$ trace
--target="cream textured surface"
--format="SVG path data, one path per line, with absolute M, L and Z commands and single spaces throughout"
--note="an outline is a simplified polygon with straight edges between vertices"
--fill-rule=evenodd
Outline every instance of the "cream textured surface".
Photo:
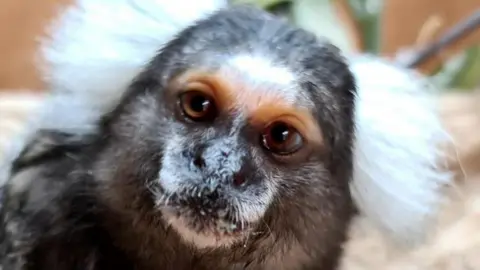
M 446 191 L 451 195 L 452 201 L 446 205 L 444 210 L 438 218 L 438 223 L 430 232 L 430 236 L 427 242 L 413 249 L 404 249 L 392 245 L 388 238 L 375 228 L 363 217 L 359 217 L 352 225 L 350 241 L 346 245 L 346 251 L 342 264 L 342 270 L 369 270 L 373 269 L 390 270 L 461 270 L 480 269 L 480 161 L 478 157 L 480 153 L 480 103 L 478 98 L 471 95 L 457 95 L 445 97 L 442 101 L 444 112 L 444 119 L 457 143 L 456 149 L 452 153 L 452 167 L 460 172 L 456 186 Z M 9 144 L 15 141 L 25 128 L 29 114 L 33 114 L 42 100 L 41 96 L 25 94 L 20 95 L 12 94 L 1 94 L 0 99 L 0 158 L 4 158 L 6 149 Z M 461 162 L 456 162 L 458 156 Z
M 405 250 L 393 246 L 386 237 L 372 227 L 365 219 L 359 218 L 352 227 L 351 234 L 351 240 L 347 244 L 344 259 L 343 270 L 381 269 L 386 270 L 463 270 L 480 269 L 480 109 L 480 92 L 472 94 L 450 94 L 443 96 L 440 101 L 443 121 L 447 127 L 455 142 L 455 148 L 450 149 L 451 162 L 450 166 L 458 175 L 455 185 L 446 191 L 450 196 L 451 202 L 445 205 L 443 210 L 437 219 L 437 224 L 431 229 L 428 241 L 415 249 Z
M 11 93 L 9 91 L 0 92 L 0 160 L 5 159 L 6 151 L 13 142 L 14 139 L 25 130 L 26 122 L 28 118 L 39 106 L 42 100 L 42 95 L 40 94 L 23 93 L 19 94 Z

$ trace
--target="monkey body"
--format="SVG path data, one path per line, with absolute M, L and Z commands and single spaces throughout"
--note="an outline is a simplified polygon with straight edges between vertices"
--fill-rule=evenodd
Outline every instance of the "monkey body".
M 100 269 L 335 269 L 354 209 L 348 186 L 352 177 L 352 153 L 355 83 L 346 63 L 335 47 L 262 11 L 246 7 L 233 7 L 219 11 L 187 28 L 170 41 L 133 81 L 116 107 L 102 118 L 93 134 L 79 136 L 48 131 L 38 134 L 15 163 L 7 186 L 2 211 L 2 233 L 3 269 L 41 270 Z
M 228 249 L 199 250 L 183 242 L 173 229 L 150 213 L 141 211 L 145 202 L 138 202 L 139 205 L 129 206 L 127 210 L 110 208 L 99 194 L 101 187 L 88 172 L 91 161 L 79 161 L 81 153 L 74 151 L 65 152 L 69 157 L 59 157 L 52 160 L 56 165 L 46 164 L 35 166 L 29 166 L 21 175 L 32 169 L 32 174 L 18 176 L 36 178 L 22 181 L 36 181 L 37 189 L 20 195 L 26 202 L 23 214 L 12 214 L 11 224 L 18 226 L 19 231 L 7 231 L 7 239 L 13 243 L 20 242 L 18 247 L 7 246 L 7 251 L 12 251 L 3 263 L 3 269 L 211 269 L 316 269 L 316 265 L 324 265 L 325 269 L 333 268 L 339 255 L 341 238 L 335 239 L 339 245 L 325 253 L 325 257 L 307 253 L 293 235 L 283 235 L 275 236 L 269 233 L 253 234 L 248 240 Z M 67 172 L 79 172 L 73 177 L 65 177 Z M 88 158 L 94 157 L 94 153 L 89 153 Z M 319 243 L 311 242 L 312 248 Z M 135 198 L 127 199 L 139 200 L 135 194 Z M 25 257 L 18 255 L 24 253 Z M 130 212 L 130 217 L 125 212 Z

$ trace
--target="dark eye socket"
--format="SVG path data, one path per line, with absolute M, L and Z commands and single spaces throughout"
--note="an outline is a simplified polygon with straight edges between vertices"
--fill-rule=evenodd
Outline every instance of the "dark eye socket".
M 298 151 L 304 145 L 304 140 L 301 134 L 292 126 L 286 123 L 282 122 L 274 122 L 266 127 L 263 132 L 262 137 L 262 142 L 264 147 L 270 151 L 276 154 L 281 155 L 288 155 Z
M 180 107 L 184 115 L 188 118 L 193 121 L 201 122 L 208 121 L 212 121 L 217 115 L 217 110 L 214 99 L 210 96 L 200 91 L 190 91 L 183 93 L 180 97 Z

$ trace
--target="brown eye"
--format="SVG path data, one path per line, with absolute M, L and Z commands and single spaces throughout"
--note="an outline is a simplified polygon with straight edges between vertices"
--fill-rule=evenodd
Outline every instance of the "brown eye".
M 214 101 L 212 97 L 200 91 L 190 91 L 183 93 L 180 97 L 180 106 L 184 115 L 190 119 L 194 121 L 210 121 L 214 119 L 217 114 L 217 110 Z
M 286 155 L 291 154 L 299 150 L 303 145 L 304 140 L 300 133 L 292 126 L 286 123 L 282 122 L 274 122 L 268 126 L 264 131 L 262 136 L 263 140 L 263 144 L 265 148 L 272 152 L 276 154 L 282 155 Z

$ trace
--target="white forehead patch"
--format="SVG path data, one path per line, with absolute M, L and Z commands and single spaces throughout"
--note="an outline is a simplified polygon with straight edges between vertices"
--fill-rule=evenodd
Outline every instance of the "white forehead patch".
M 255 56 L 251 55 L 237 55 L 230 59 L 228 64 L 232 67 L 246 75 L 251 79 L 260 82 L 278 85 L 288 86 L 293 84 L 295 80 L 295 76 L 288 68 L 280 66 L 274 63 L 266 57 Z
M 247 82 L 252 91 L 263 91 L 270 96 L 275 96 L 280 95 L 285 100 L 293 103 L 298 99 L 300 94 L 299 89 L 296 85 L 296 77 L 294 73 L 286 67 L 273 62 L 272 60 L 265 56 L 260 56 L 244 54 L 234 56 L 227 61 L 227 65 L 228 69 L 227 74 L 230 76 L 232 71 L 241 76 L 242 81 Z

